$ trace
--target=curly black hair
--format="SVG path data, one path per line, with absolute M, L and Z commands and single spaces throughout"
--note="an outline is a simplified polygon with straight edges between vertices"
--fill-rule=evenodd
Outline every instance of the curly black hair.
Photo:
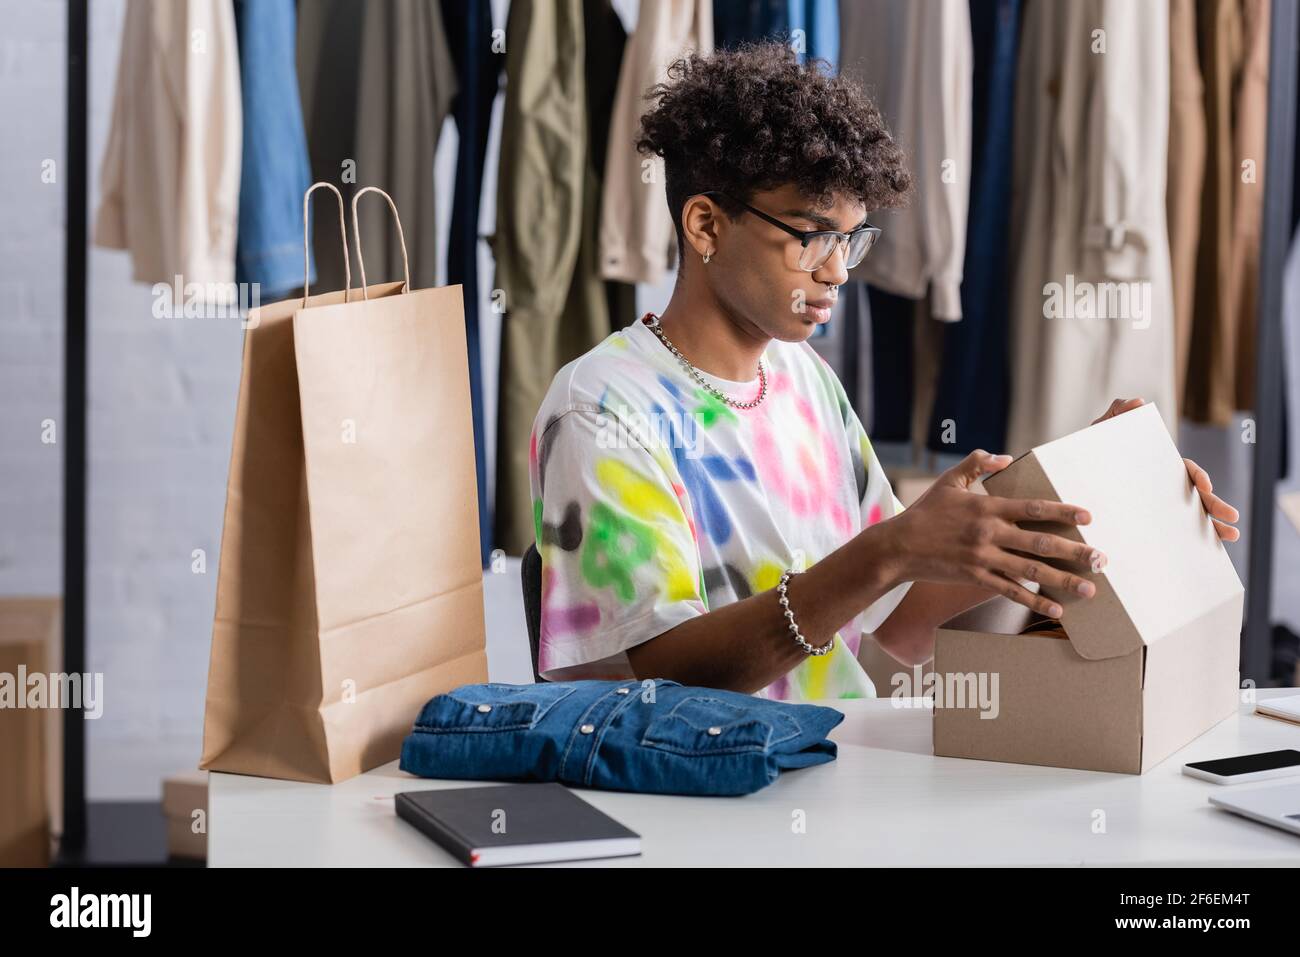
M 824 60 L 800 64 L 791 46 L 777 41 L 763 41 L 709 54 L 693 53 L 669 65 L 666 81 L 653 86 L 645 97 L 655 105 L 642 116 L 636 146 L 640 153 L 663 156 L 667 199 L 681 249 L 683 238 L 681 215 L 686 198 L 708 190 L 719 190 L 747 202 L 755 192 L 793 184 L 817 207 L 829 206 L 835 193 L 857 199 L 869 210 L 902 206 L 912 186 L 902 150 L 895 143 L 880 112 L 861 85 L 846 76 L 830 75 Z M 717 201 L 733 219 L 741 210 L 721 199 Z

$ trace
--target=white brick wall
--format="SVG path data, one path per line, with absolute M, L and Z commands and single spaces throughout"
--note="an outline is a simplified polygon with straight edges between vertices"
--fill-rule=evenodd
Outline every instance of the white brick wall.
M 63 110 L 31 108 L 34 103 L 59 104 L 63 99 L 64 15 L 62 2 L 27 3 L 5 0 L 0 4 L 0 22 L 7 24 L 0 34 L 0 121 L 5 131 L 0 157 L 0 496 L 0 582 L 5 593 L 56 593 L 60 586 L 61 502 L 59 484 L 62 462 L 59 446 L 41 444 L 41 420 L 61 417 L 63 196 L 61 183 L 41 183 L 42 161 L 49 158 L 63 162 Z

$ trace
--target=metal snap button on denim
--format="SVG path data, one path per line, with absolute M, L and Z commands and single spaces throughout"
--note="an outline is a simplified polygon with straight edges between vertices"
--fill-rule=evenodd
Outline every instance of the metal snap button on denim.
M 477 706 L 477 711 L 481 713 L 487 713 L 492 710 L 492 706 L 487 704 L 481 704 Z
M 711 736 L 715 736 L 722 733 L 722 729 L 717 726 L 712 726 L 707 729 L 707 733 Z
M 580 732 L 584 734 L 589 734 L 593 733 L 595 729 L 593 724 L 584 724 L 580 726 Z

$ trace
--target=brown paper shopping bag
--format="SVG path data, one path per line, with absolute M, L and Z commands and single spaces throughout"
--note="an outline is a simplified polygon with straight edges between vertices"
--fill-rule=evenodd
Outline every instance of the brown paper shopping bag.
M 228 484 L 200 768 L 316 782 L 337 782 L 398 757 L 402 739 L 427 699 L 459 685 L 487 680 L 473 443 L 461 287 L 413 290 L 407 280 L 366 287 L 359 243 L 362 289 L 352 293 L 344 238 L 346 290 L 268 305 L 249 314 Z

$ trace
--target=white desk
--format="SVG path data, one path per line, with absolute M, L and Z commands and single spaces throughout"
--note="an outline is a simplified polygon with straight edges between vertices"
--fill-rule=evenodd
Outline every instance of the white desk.
M 1142 776 L 933 757 L 930 712 L 921 708 L 899 709 L 887 698 L 826 702 L 847 715 L 831 736 L 840 746 L 837 761 L 783 774 L 774 785 L 742 798 L 702 798 L 649 795 L 577 789 L 578 794 L 643 836 L 643 856 L 594 862 L 611 866 L 778 865 L 1180 865 L 1189 864 L 1300 866 L 1300 838 L 1211 807 L 1206 799 L 1218 786 L 1182 775 L 1183 762 L 1300 746 L 1300 726 L 1252 714 L 1247 706 Z M 394 814 L 392 795 L 401 790 L 474 786 L 474 782 L 419 779 L 399 770 L 394 762 L 332 787 L 221 773 L 209 776 L 209 866 L 461 866 L 452 857 Z M 805 812 L 806 833 L 792 833 L 795 811 Z M 1296 689 L 1260 690 L 1260 698 L 1296 693 Z M 1099 812 L 1104 813 L 1104 833 L 1094 833 Z M 1276 786 L 1272 782 L 1239 788 Z

